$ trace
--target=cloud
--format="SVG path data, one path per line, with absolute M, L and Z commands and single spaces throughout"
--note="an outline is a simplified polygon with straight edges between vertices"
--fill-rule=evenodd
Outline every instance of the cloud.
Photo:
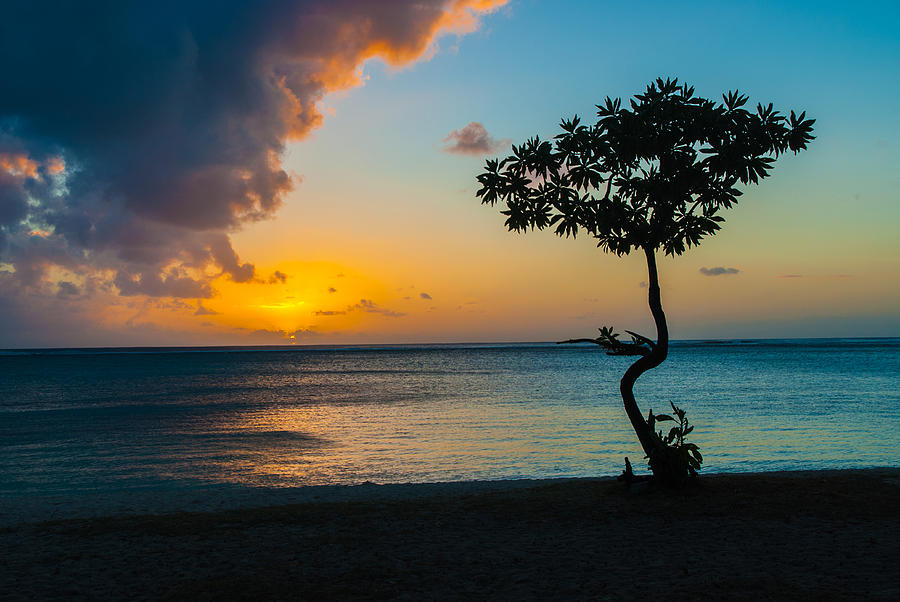
M 361 299 L 360 302 L 352 306 L 348 306 L 348 311 L 362 311 L 368 313 L 374 313 L 384 315 L 388 317 L 401 317 L 407 314 L 386 309 L 379 306 L 371 300 Z
M 336 293 L 337 291 L 337 289 L 333 287 L 330 287 L 327 289 L 328 293 Z
M 122 296 L 146 295 L 152 297 L 201 298 L 208 298 L 212 296 L 212 289 L 210 284 L 193 278 L 182 271 L 174 268 L 162 274 L 153 272 L 147 273 L 132 273 L 124 269 L 119 270 L 113 282 Z
M 473 121 L 460 130 L 454 130 L 445 137 L 443 150 L 449 153 L 479 156 L 495 152 L 510 142 L 506 139 L 497 140 L 492 138 L 481 123 Z
M 206 298 L 212 294 L 211 282 L 222 274 L 236 282 L 256 282 L 254 264 L 241 259 L 231 244 L 230 234 L 253 222 L 273 217 L 296 182 L 280 163 L 287 142 L 303 139 L 324 120 L 318 106 L 326 94 L 364 84 L 361 64 L 375 57 L 397 68 L 434 54 L 439 35 L 476 30 L 479 17 L 507 0 L 401 0 L 385 3 L 357 0 L 275 0 L 263 3 L 223 0 L 212 10 L 203 2 L 162 0 L 154 3 L 86 2 L 63 4 L 34 0 L 5 11 L 0 24 L 0 223 L 0 262 L 13 265 L 14 286 L 2 294 L 24 294 L 48 277 L 73 282 L 89 278 L 121 295 Z
M 785 275 L 780 275 L 779 278 L 786 278 L 790 279 L 797 278 L 801 278 L 804 276 L 801 274 L 783 274 Z
M 314 329 L 301 329 L 303 328 L 292 331 L 267 329 L 258 329 L 249 333 L 250 337 L 264 343 L 279 343 L 283 344 L 300 339 L 313 337 L 319 334 Z
M 731 275 L 740 273 L 739 269 L 731 267 L 718 266 L 710 268 L 702 267 L 699 270 L 703 275 L 710 276 Z
M 198 300 L 197 308 L 193 315 L 200 316 L 217 315 L 219 312 L 209 309 L 203 306 L 202 301 Z
M 360 302 L 353 306 L 354 308 L 359 309 L 366 311 L 376 311 L 377 305 L 373 301 L 365 299 L 361 299 Z
M 74 284 L 68 281 L 60 281 L 57 283 L 58 289 L 57 296 L 61 298 L 72 297 L 77 297 L 80 293 L 78 287 Z
M 428 300 L 430 300 L 433 298 L 427 293 L 423 292 L 421 293 L 420 294 L 420 298 Z
M 281 272 L 277 270 L 269 277 L 268 282 L 270 284 L 285 283 L 287 278 L 288 278 L 287 274 Z
M 328 316 L 343 315 L 354 312 L 359 312 L 379 314 L 389 317 L 402 317 L 407 314 L 396 312 L 380 306 L 370 299 L 363 298 L 357 303 L 352 305 L 348 305 L 345 310 L 319 310 L 314 313 L 318 316 Z
M 236 253 L 233 249 L 230 240 L 226 235 L 213 236 L 209 243 L 209 249 L 213 259 L 221 268 L 223 274 L 227 274 L 234 282 L 247 282 L 253 279 L 255 274 L 255 267 L 249 263 L 245 263 L 241 264 Z

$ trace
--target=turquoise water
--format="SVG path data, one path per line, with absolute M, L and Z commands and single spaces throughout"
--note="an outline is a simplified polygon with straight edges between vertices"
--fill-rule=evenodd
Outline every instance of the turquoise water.
M 0 352 L 0 495 L 142 488 L 187 488 L 222 484 L 273 486 L 610 475 L 620 473 L 624 455 L 636 461 L 643 457 L 618 398 L 618 380 L 631 358 L 607 357 L 595 347 L 525 344 L 360 348 L 263 348 L 13 351 Z M 691 342 L 674 343 L 668 361 L 639 380 L 635 392 L 643 410 L 665 411 L 671 399 L 688 411 L 709 472 L 900 465 L 900 339 Z

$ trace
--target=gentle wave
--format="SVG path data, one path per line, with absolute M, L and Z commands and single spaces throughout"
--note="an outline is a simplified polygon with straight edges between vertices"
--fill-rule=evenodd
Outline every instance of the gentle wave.
M 180 488 L 229 484 L 284 487 L 299 485 L 594 476 L 619 472 L 625 455 L 639 467 L 642 454 L 622 408 L 617 382 L 632 359 L 606 356 L 596 345 L 521 344 L 328 347 L 12 351 L 0 357 L 0 494 L 159 487 Z M 751 340 L 674 342 L 668 361 L 639 380 L 634 390 L 644 412 L 666 410 L 671 400 L 687 410 L 709 471 L 858 467 L 900 465 L 900 450 L 883 442 L 900 440 L 900 339 Z

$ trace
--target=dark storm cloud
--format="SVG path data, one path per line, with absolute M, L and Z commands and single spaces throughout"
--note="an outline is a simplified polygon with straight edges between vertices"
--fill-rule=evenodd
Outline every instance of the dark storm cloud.
M 75 297 L 79 295 L 80 291 L 78 287 L 74 284 L 70 282 L 66 281 L 61 281 L 57 283 L 58 285 L 58 289 L 57 296 L 62 298 L 69 297 Z
M 287 141 L 302 138 L 323 119 L 315 104 L 328 92 L 358 85 L 360 62 L 376 54 L 395 66 L 414 60 L 428 49 L 438 28 L 472 29 L 470 8 L 487 4 L 473 0 L 401 0 L 394 2 L 299 0 L 198 2 L 188 0 L 145 3 L 91 1 L 63 3 L 36 0 L 5 5 L 0 23 L 0 261 L 12 265 L 17 286 L 31 286 L 57 265 L 82 278 L 99 278 L 122 294 L 203 298 L 211 295 L 212 265 L 236 282 L 256 281 L 254 264 L 241 261 L 227 234 L 245 224 L 273 216 L 294 183 L 279 161 Z
M 145 295 L 152 297 L 201 298 L 207 298 L 211 296 L 211 287 L 208 282 L 203 282 L 181 274 L 174 270 L 166 274 L 146 273 L 131 274 L 124 270 L 120 270 L 117 274 L 114 283 L 122 296 Z
M 0 224 L 14 224 L 24 218 L 28 211 L 27 197 L 23 188 L 12 175 L 0 170 Z
M 704 275 L 711 276 L 730 275 L 737 274 L 741 271 L 739 269 L 731 267 L 725 267 L 719 266 L 710 268 L 702 267 L 698 270 Z
M 241 264 L 236 253 L 233 249 L 227 236 L 223 234 L 210 241 L 209 248 L 213 258 L 222 268 L 223 273 L 228 274 L 233 281 L 238 282 L 246 282 L 250 280 L 254 277 L 255 269 L 252 264 L 246 263 Z

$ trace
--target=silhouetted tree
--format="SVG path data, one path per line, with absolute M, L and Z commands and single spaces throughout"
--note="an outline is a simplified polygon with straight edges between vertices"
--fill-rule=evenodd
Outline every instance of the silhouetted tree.
M 597 339 L 577 339 L 565 342 L 589 341 L 605 348 L 609 354 L 641 356 L 626 371 L 619 385 L 625 409 L 655 476 L 669 483 L 679 483 L 699 468 L 702 458 L 695 445 L 682 441 L 689 430 L 681 410 L 673 407 L 681 423 L 666 436 L 654 429 L 656 420 L 673 420 L 672 416 L 652 414 L 644 419 L 634 398 L 633 386 L 638 376 L 664 362 L 668 351 L 668 329 L 661 302 L 656 257 L 657 250 L 674 257 L 719 230 L 723 219 L 718 213 L 734 205 L 741 194 L 738 185 L 756 184 L 768 174 L 776 158 L 787 151 L 802 151 L 812 139 L 813 120 L 792 111 L 787 118 L 769 106 L 757 105 L 755 112 L 744 108 L 748 98 L 736 91 L 725 94 L 721 103 L 695 96 L 693 87 L 678 84 L 678 80 L 658 79 L 623 107 L 621 99 L 606 98 L 598 107 L 598 122 L 585 126 L 577 116 L 561 121 L 562 132 L 551 143 L 536 136 L 513 148 L 511 157 L 487 160 L 485 171 L 476 178 L 481 185 L 477 193 L 485 204 L 505 203 L 506 225 L 510 231 L 553 228 L 558 236 L 576 236 L 581 230 L 594 237 L 603 250 L 621 256 L 637 250 L 645 255 L 648 268 L 648 302 L 657 330 L 656 340 L 628 331 L 632 342 L 622 342 L 611 327 L 603 327 Z

